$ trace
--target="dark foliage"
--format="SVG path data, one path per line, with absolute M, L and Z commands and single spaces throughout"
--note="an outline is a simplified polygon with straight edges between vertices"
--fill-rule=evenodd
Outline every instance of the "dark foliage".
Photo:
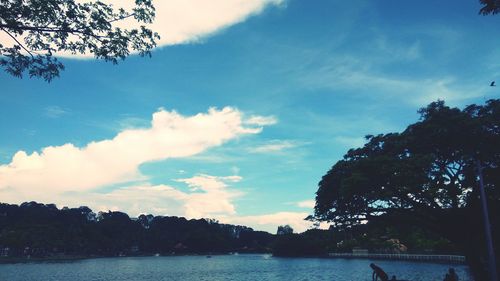
M 249 227 L 223 224 L 213 220 L 190 220 L 180 217 L 170 217 L 147 215 L 141 215 L 137 218 L 130 218 L 127 214 L 119 212 L 103 212 L 96 214 L 87 207 L 58 209 L 55 205 L 30 202 L 19 205 L 0 204 L 0 263 L 2 259 L 10 260 L 14 258 L 51 258 L 161 254 L 165 255 L 176 254 L 225 253 L 231 252 L 250 253 L 272 252 L 275 256 L 323 256 L 330 252 L 350 252 L 357 247 L 368 249 L 373 252 L 390 252 L 392 247 L 385 242 L 390 238 L 397 238 L 413 252 L 420 253 L 426 252 L 450 254 L 457 251 L 450 242 L 415 227 L 395 228 L 382 222 L 363 225 L 346 230 L 334 228 L 329 230 L 311 229 L 299 234 L 293 234 L 291 229 L 280 235 L 274 235 L 261 231 L 254 231 Z
M 254 231 L 249 227 L 222 224 L 209 220 L 202 219 L 196 220 L 188 220 L 184 218 L 143 215 L 136 219 L 131 219 L 127 214 L 119 212 L 110 212 L 95 214 L 87 207 L 58 209 L 55 205 L 51 204 L 46 205 L 34 202 L 30 202 L 19 205 L 0 204 L 0 252 L 9 257 L 48 257 L 60 255 L 73 256 L 106 256 L 129 255 L 205 253 L 224 253 L 233 251 L 244 252 L 269 252 L 274 236 L 266 232 Z
M 283 226 L 278 226 L 277 231 L 277 233 L 275 234 L 279 235 L 292 234 L 294 232 L 292 227 L 288 226 L 290 225 L 285 225 Z
M 479 1 L 482 6 L 479 12 L 479 13 L 483 15 L 496 14 L 500 12 L 500 1 L 496 0 L 479 0 Z
M 138 28 L 128 29 L 117 27 L 114 23 L 128 19 L 133 19 L 140 24 L 151 23 L 155 15 L 155 11 L 151 0 L 135 0 L 135 7 L 130 12 L 123 9 L 115 9 L 111 6 L 99 1 L 81 3 L 74 0 L 38 0 L 34 1 L 12 0 L 1 0 L 0 5 L 0 31 L 6 34 L 12 39 L 12 43 L 8 45 L 0 45 L 0 65 L 7 72 L 17 77 L 21 77 L 27 72 L 30 77 L 40 77 L 47 81 L 59 76 L 59 72 L 64 69 L 64 65 L 53 55 L 58 52 L 65 52 L 75 54 L 90 54 L 97 58 L 115 63 L 129 55 L 131 51 L 139 53 L 141 56 L 150 55 L 150 51 L 156 46 L 155 40 L 159 39 L 159 35 L 142 25 Z
M 500 100 L 488 100 L 485 105 L 471 105 L 462 110 L 448 107 L 441 101 L 435 102 L 420 110 L 421 120 L 409 126 L 404 132 L 373 136 L 367 136 L 367 143 L 361 148 L 349 150 L 342 160 L 337 162 L 320 181 L 316 199 L 315 213 L 312 219 L 323 221 L 333 221 L 337 227 L 347 229 L 367 223 L 382 222 L 396 227 L 411 224 L 434 233 L 461 247 L 461 252 L 465 253 L 474 269 L 480 272 L 482 267 L 479 263 L 485 253 L 484 238 L 480 207 L 476 163 L 480 163 L 483 169 L 493 231 L 493 237 L 500 238 Z M 498 238 L 494 243 L 499 253 L 500 242 Z
M 339 237 L 333 234 L 333 232 L 326 230 L 312 229 L 300 234 L 287 233 L 277 236 L 273 248 L 273 255 L 290 257 L 295 256 L 323 256 L 334 250 L 334 245 L 339 241 L 335 240 Z
M 397 227 L 378 221 L 353 227 L 347 229 L 331 227 L 329 230 L 311 229 L 299 234 L 294 234 L 290 233 L 276 236 L 273 246 L 273 255 L 289 257 L 300 256 L 324 256 L 330 253 L 350 253 L 356 249 L 362 249 L 367 250 L 371 253 L 391 253 L 396 254 L 400 253 L 421 254 L 461 254 L 459 248 L 450 241 L 434 233 L 413 225 L 399 226 Z

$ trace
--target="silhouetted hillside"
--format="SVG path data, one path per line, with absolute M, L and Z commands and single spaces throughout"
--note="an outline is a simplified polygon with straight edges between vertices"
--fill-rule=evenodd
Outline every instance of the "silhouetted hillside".
M 197 254 L 237 252 L 241 253 L 270 252 L 277 256 L 323 256 L 330 252 L 349 252 L 357 248 L 367 249 L 371 252 L 381 252 L 456 253 L 455 247 L 448 241 L 413 226 L 405 228 L 394 228 L 389 225 L 371 223 L 353 228 L 348 231 L 332 228 L 328 230 L 312 229 L 296 235 L 289 226 L 278 227 L 278 236 L 267 232 L 257 231 L 245 226 L 222 224 L 210 219 L 194 219 L 190 220 L 180 217 L 141 215 L 137 218 L 130 218 L 127 214 L 120 212 L 101 212 L 97 214 L 87 207 L 58 209 L 54 204 L 43 204 L 31 202 L 19 205 L 0 204 L 0 260 L 10 260 L 14 258 L 51 258 L 150 255 Z
M 137 218 L 130 218 L 127 214 L 120 212 L 100 212 L 96 214 L 88 207 L 58 209 L 54 204 L 42 204 L 34 202 L 30 202 L 19 205 L 0 204 L 0 256 L 6 257 L 99 256 L 170 254 L 207 253 L 225 253 L 234 251 L 243 252 L 270 252 L 273 241 L 273 235 L 266 232 L 256 231 L 244 226 L 221 224 L 214 220 L 198 219 L 189 220 L 179 217 L 170 217 L 146 215 L 142 215 Z

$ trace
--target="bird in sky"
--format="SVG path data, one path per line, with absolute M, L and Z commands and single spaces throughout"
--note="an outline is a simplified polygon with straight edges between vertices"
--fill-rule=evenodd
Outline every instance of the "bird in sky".
M 495 81 L 492 81 L 490 85 L 492 87 L 496 86 L 495 83 Z

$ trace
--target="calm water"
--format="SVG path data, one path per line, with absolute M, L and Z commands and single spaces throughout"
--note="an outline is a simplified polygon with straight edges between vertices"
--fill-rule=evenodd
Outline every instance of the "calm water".
M 234 255 L 208 257 L 202 256 L 109 258 L 93 259 L 61 263 L 44 263 L 10 264 L 0 265 L 0 281 L 49 281 L 62 280 L 81 281 L 85 280 L 100 281 L 124 281 L 195 280 L 253 281 L 260 280 L 298 280 L 361 281 L 365 280 L 371 281 L 371 271 L 369 267 L 370 260 L 351 260 L 339 259 L 275 258 L 268 255 Z M 394 274 L 402 279 L 416 281 L 441 281 L 450 265 L 391 261 L 380 261 L 373 261 L 382 267 L 390 276 Z M 466 266 L 454 266 L 462 281 L 472 281 Z

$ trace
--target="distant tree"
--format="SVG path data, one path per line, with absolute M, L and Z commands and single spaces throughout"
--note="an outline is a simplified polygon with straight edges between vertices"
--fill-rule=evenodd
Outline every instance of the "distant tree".
M 0 2 L 0 31 L 11 39 L 11 43 L 0 42 L 0 65 L 7 73 L 20 78 L 27 72 L 30 77 L 39 77 L 49 81 L 58 76 L 64 65 L 54 56 L 58 52 L 65 52 L 73 54 L 91 54 L 96 58 L 115 63 L 126 57 L 132 52 L 137 52 L 142 56 L 149 55 L 152 48 L 156 46 L 155 40 L 159 39 L 159 35 L 142 25 L 138 28 L 128 29 L 120 28 L 112 25 L 116 22 L 131 18 L 140 23 L 151 23 L 155 15 L 155 10 L 152 4 L 152 0 L 135 0 L 135 7 L 130 12 L 123 9 L 115 9 L 111 6 L 99 1 L 91 2 L 82 2 L 75 0 L 45 0 L 41 1 L 5 0 Z
M 482 225 L 478 196 L 477 162 L 482 165 L 494 231 L 494 237 L 500 237 L 500 210 L 497 206 L 500 198 L 500 100 L 488 100 L 484 106 L 472 105 L 462 110 L 448 107 L 441 101 L 435 102 L 420 110 L 421 120 L 411 125 L 402 133 L 393 133 L 367 137 L 367 143 L 361 148 L 349 150 L 342 160 L 338 161 L 322 179 L 317 192 L 314 219 L 321 221 L 331 221 L 338 227 L 350 228 L 368 222 L 384 220 L 391 225 L 413 224 L 435 232 L 462 247 L 462 252 L 469 256 L 469 261 L 479 261 L 480 249 L 484 249 Z M 500 241 L 496 240 L 497 251 Z
M 291 234 L 293 233 L 293 229 L 292 227 L 288 225 L 283 225 L 285 226 L 278 226 L 277 231 L 277 235 L 284 235 Z

